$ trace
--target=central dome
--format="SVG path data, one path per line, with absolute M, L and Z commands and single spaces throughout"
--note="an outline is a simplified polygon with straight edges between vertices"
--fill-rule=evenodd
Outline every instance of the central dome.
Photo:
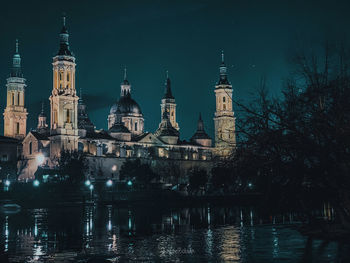
M 130 95 L 128 95 L 120 98 L 118 102 L 112 106 L 110 110 L 110 114 L 114 114 L 117 113 L 118 108 L 120 112 L 122 114 L 142 114 L 141 108 L 140 107 L 136 101 L 132 99 Z

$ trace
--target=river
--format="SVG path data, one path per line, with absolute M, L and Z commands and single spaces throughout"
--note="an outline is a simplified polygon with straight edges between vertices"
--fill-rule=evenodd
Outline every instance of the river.
M 1 234 L 1 251 L 8 256 L 9 262 L 195 262 L 350 262 L 350 244 L 341 242 L 315 240 L 311 240 L 301 235 L 297 230 L 303 216 L 297 213 L 291 213 L 276 215 L 267 215 L 261 216 L 253 207 L 220 207 L 206 205 L 202 207 L 173 208 L 148 206 L 128 207 L 97 206 L 31 209 L 23 209 L 17 214 L 1 214 L 0 218 Z

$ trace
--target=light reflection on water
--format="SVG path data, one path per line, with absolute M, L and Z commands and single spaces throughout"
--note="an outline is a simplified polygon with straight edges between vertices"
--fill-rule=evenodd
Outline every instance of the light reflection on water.
M 0 247 L 1 253 L 7 253 L 11 262 L 122 262 L 129 260 L 152 262 L 156 261 L 187 262 L 303 262 L 350 262 L 350 244 L 307 239 L 299 234 L 295 228 L 301 215 L 291 213 L 277 216 L 259 216 L 258 212 L 250 207 L 217 207 L 179 208 L 174 209 L 154 207 L 140 207 L 120 208 L 109 206 L 88 206 L 78 207 L 22 210 L 19 214 L 7 215 L 0 215 Z M 324 210 L 320 216 L 329 218 L 329 211 Z

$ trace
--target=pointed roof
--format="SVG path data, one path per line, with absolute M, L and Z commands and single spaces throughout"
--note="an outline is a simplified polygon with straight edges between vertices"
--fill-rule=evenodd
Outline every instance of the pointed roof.
M 129 81 L 127 79 L 127 69 L 125 66 L 124 71 L 124 78 L 122 83 L 120 84 L 123 85 L 130 85 Z
M 44 111 L 44 102 L 42 102 L 41 109 L 41 113 L 40 111 L 39 117 L 46 117 L 46 115 Z
M 165 93 L 163 97 L 163 99 L 174 99 L 174 96 L 172 95 L 171 86 L 171 82 L 170 80 L 168 71 L 166 71 L 167 79 L 166 78 L 165 89 Z
M 22 77 L 21 64 L 21 58 L 19 52 L 19 44 L 18 39 L 16 39 L 15 54 L 13 55 L 12 66 L 11 73 L 11 77 Z
M 199 115 L 199 118 L 197 124 L 197 130 L 193 136 L 191 137 L 191 141 L 193 141 L 197 139 L 211 139 L 207 133 L 205 132 L 204 127 L 204 123 L 201 116 L 201 112 Z
M 64 56 L 73 56 L 73 54 L 70 50 L 69 45 L 69 34 L 66 25 L 66 17 L 64 13 L 62 18 L 63 20 L 63 24 L 62 28 L 60 32 L 60 47 L 57 55 Z
M 227 74 L 227 68 L 224 61 L 224 51 L 222 51 L 221 56 L 221 62 L 219 70 L 220 68 L 220 75 L 219 80 L 217 84 L 218 85 L 230 85 L 230 82 L 228 81 Z
M 155 136 L 159 137 L 164 136 L 170 136 L 179 137 L 179 131 L 173 127 L 170 121 L 169 117 L 169 113 L 166 111 L 164 111 L 162 120 L 159 126 L 159 127 L 155 133 Z

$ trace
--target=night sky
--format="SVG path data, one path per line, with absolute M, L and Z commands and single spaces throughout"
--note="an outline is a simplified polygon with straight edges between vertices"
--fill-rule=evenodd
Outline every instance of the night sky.
M 215 109 L 214 85 L 218 78 L 221 49 L 225 51 L 225 58 L 229 71 L 229 77 L 234 89 L 234 98 L 241 101 L 248 100 L 258 85 L 260 78 L 264 76 L 272 93 L 278 96 L 284 79 L 288 77 L 291 70 L 289 59 L 291 54 L 301 45 L 319 45 L 327 40 L 346 38 L 350 27 L 350 4 L 345 1 L 246 1 L 160 1 L 23 1 L 4 1 L 0 5 L 0 110 L 2 114 L 6 103 L 6 79 L 9 75 L 12 57 L 15 47 L 15 38 L 19 39 L 24 77 L 27 79 L 26 106 L 29 112 L 27 126 L 27 130 L 36 126 L 41 106 L 41 100 L 45 102 L 46 112 L 49 116 L 49 98 L 52 88 L 52 58 L 59 49 L 59 34 L 62 24 L 61 16 L 64 11 L 67 15 L 67 25 L 70 35 L 70 46 L 76 57 L 77 68 L 76 77 L 76 89 L 83 89 L 83 98 L 87 105 L 90 118 L 98 129 L 107 129 L 107 117 L 111 106 L 119 97 L 124 66 L 128 68 L 128 78 L 132 86 L 132 97 L 140 104 L 145 120 L 145 130 L 153 132 L 157 129 L 160 119 L 160 101 L 164 92 L 164 85 L 167 69 L 172 82 L 172 89 L 177 105 L 177 120 L 180 126 L 181 138 L 186 140 L 194 133 L 199 112 L 202 112 L 207 132 L 213 137 L 213 116 Z M 3 118 L 1 118 L 0 131 L 3 135 Z

